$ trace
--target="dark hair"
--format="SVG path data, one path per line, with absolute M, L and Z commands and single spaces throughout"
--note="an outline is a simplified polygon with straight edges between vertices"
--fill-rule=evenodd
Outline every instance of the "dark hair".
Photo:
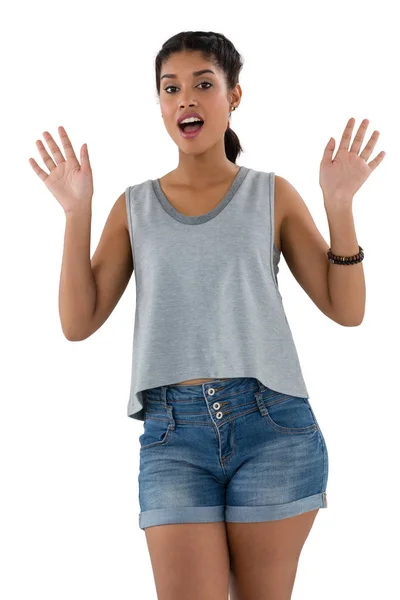
M 231 41 L 221 34 L 213 32 L 193 31 L 187 31 L 176 34 L 165 42 L 156 57 L 155 62 L 156 80 L 157 94 L 160 95 L 160 77 L 162 64 L 169 58 L 171 54 L 183 51 L 196 51 L 200 52 L 204 59 L 208 60 L 216 66 L 224 71 L 226 84 L 229 92 L 233 90 L 238 81 L 240 72 L 243 66 L 242 58 L 235 48 Z M 225 151 L 228 159 L 235 163 L 238 156 L 243 150 L 240 144 L 238 137 L 230 127 L 225 131 Z

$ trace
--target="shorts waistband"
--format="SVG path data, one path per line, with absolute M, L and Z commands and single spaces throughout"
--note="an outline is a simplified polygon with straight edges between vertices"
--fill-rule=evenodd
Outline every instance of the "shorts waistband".
M 188 395 L 192 398 L 204 398 L 205 395 L 215 400 L 218 395 L 233 393 L 256 391 L 263 391 L 267 388 L 261 381 L 253 377 L 235 377 L 233 378 L 218 378 L 198 384 L 180 385 L 165 385 L 148 389 L 143 392 L 145 399 L 158 400 L 167 406 L 167 401 L 174 402 L 185 401 Z

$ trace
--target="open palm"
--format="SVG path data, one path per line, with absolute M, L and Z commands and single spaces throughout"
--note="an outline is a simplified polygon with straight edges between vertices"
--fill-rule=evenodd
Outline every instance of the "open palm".
M 325 198 L 346 198 L 351 199 L 367 179 L 372 172 L 381 162 L 386 153 L 382 150 L 371 162 L 367 162 L 374 148 L 379 136 L 379 132 L 375 130 L 362 152 L 358 155 L 369 122 L 367 118 L 363 120 L 358 130 L 350 149 L 348 149 L 355 122 L 355 118 L 351 118 L 346 126 L 337 152 L 333 160 L 333 153 L 335 146 L 335 141 L 332 137 L 326 146 L 320 167 L 320 184 Z
M 52 153 L 53 159 L 48 153 L 41 140 L 37 140 L 37 146 L 43 161 L 49 170 L 49 173 L 40 168 L 34 159 L 29 159 L 33 169 L 44 183 L 66 212 L 80 208 L 91 201 L 93 194 L 93 178 L 86 144 L 82 146 L 80 151 L 81 165 L 78 161 L 68 135 L 63 127 L 59 127 L 58 130 L 65 154 L 65 158 L 50 133 L 46 132 L 43 134 Z

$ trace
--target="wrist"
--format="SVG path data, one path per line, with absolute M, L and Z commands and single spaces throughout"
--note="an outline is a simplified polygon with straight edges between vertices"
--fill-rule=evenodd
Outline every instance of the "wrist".
M 86 204 L 67 211 L 65 211 L 65 216 L 67 220 L 71 220 L 80 219 L 91 216 L 92 214 L 92 209 L 91 204 Z
M 345 213 L 351 213 L 353 206 L 353 197 L 339 194 L 331 196 L 323 196 L 324 205 L 326 212 L 336 213 L 340 214 Z
M 339 205 L 326 204 L 324 205 L 327 217 L 329 223 L 342 222 L 346 222 L 344 223 L 350 222 L 354 220 L 353 209 L 351 204 L 347 206 Z

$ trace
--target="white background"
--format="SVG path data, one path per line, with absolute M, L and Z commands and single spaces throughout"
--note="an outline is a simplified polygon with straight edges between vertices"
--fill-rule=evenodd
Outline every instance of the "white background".
M 352 328 L 341 327 L 322 314 L 297 283 L 281 256 L 279 285 L 313 406 L 329 450 L 328 510 L 321 510 L 302 552 L 292 600 L 373 598 L 398 599 L 399 497 L 396 493 L 398 473 L 399 389 L 398 245 L 399 159 L 398 25 L 394 2 L 311 2 L 159 4 L 78 2 L 56 3 L 39 0 L 2 9 L 0 37 L 3 81 L 1 100 L 1 317 L 0 520 L 0 596 L 6 600 L 38 598 L 64 600 L 157 598 L 144 532 L 138 528 L 138 476 L 140 423 L 127 417 L 135 296 L 134 275 L 114 312 L 99 331 L 83 342 L 70 342 L 63 337 L 58 312 L 58 291 L 65 227 L 64 211 L 29 165 L 31 156 L 45 169 L 35 143 L 47 129 L 61 146 L 56 127 L 64 125 L 78 155 L 82 144 L 87 142 L 94 178 L 91 256 L 95 251 L 109 211 L 125 187 L 164 175 L 178 165 L 178 150 L 165 129 L 156 95 L 154 60 L 164 41 L 184 29 L 223 32 L 234 44 L 245 61 L 240 77 L 243 94 L 240 108 L 232 114 L 231 125 L 245 149 L 236 164 L 276 173 L 288 179 L 300 193 L 328 244 L 329 230 L 318 180 L 323 149 L 332 135 L 338 145 L 348 118 L 356 118 L 355 131 L 364 117 L 370 120 L 364 145 L 376 128 L 381 134 L 371 159 L 384 149 L 387 155 L 354 198 L 354 213 L 358 243 L 364 248 L 367 303 L 363 325 Z

